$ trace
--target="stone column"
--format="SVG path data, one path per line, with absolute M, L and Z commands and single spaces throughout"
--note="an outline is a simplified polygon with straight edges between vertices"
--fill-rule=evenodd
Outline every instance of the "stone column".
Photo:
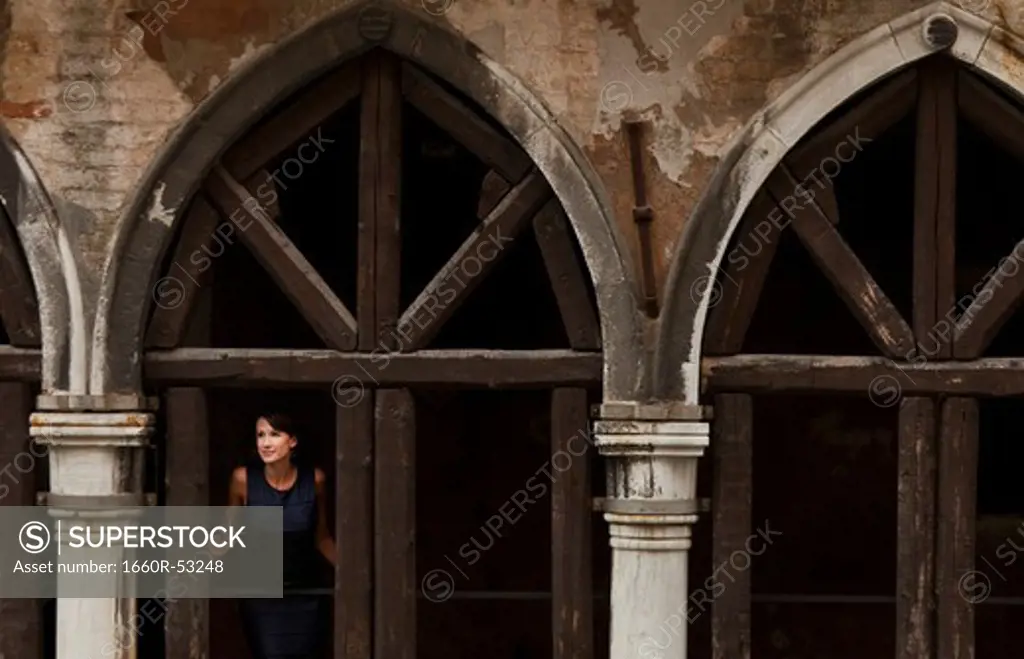
M 595 443 L 607 460 L 608 497 L 603 505 L 612 549 L 611 612 L 611 659 L 685 659 L 687 638 L 688 554 L 691 543 L 691 530 L 700 509 L 695 497 L 698 459 L 709 442 L 709 424 L 701 419 L 701 409 L 674 405 L 640 405 L 602 404 L 599 420 L 595 421 Z
M 144 503 L 143 481 L 145 453 L 156 419 L 140 396 L 62 396 L 44 395 L 37 398 L 37 412 L 31 416 L 31 435 L 39 443 L 47 446 L 49 455 L 50 487 L 46 501 L 53 506 L 52 514 L 61 516 L 60 506 L 137 505 Z M 122 581 L 119 575 L 108 575 L 120 596 L 115 598 L 59 598 L 57 602 L 57 659 L 133 659 L 136 655 L 134 615 L 135 603 L 132 584 Z

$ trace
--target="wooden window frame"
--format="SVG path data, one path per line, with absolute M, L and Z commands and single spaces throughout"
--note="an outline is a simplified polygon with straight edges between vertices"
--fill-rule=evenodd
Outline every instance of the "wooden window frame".
M 355 405 L 339 406 L 336 415 L 336 532 L 340 558 L 335 577 L 334 655 L 354 659 L 414 659 L 416 652 L 415 484 L 416 408 L 409 387 L 437 385 L 468 387 L 526 386 L 551 389 L 552 451 L 558 451 L 588 423 L 587 390 L 601 385 L 603 366 L 598 318 L 587 291 L 585 266 L 575 254 L 573 232 L 549 185 L 520 148 L 424 72 L 383 50 L 375 50 L 323 78 L 229 149 L 203 182 L 177 240 L 174 260 L 196 287 L 176 308 L 155 308 L 147 328 L 143 368 L 147 382 L 166 389 L 169 443 L 176 447 L 168 465 L 168 505 L 207 505 L 208 404 L 202 387 L 332 386 L 347 375 L 363 382 L 367 391 Z M 261 206 L 254 191 L 268 182 L 267 164 L 318 126 L 343 105 L 358 98 L 360 110 L 358 270 L 355 314 L 350 312 L 276 224 L 279 208 Z M 479 274 L 465 279 L 454 299 L 424 325 L 412 322 L 450 271 L 495 232 L 514 240 L 531 222 L 569 340 L 569 350 L 434 350 L 424 349 L 503 255 L 490 260 Z M 403 101 L 410 103 L 489 166 L 478 202 L 479 225 L 406 310 L 399 307 L 401 164 L 401 117 Z M 216 224 L 240 212 L 249 223 L 239 237 L 325 343 L 325 350 L 271 350 L 182 346 L 188 327 L 195 346 L 197 291 L 211 275 L 187 257 L 213 240 Z M 552 487 L 552 643 L 554 659 L 593 658 L 593 602 L 590 545 L 592 506 L 588 460 L 576 460 Z M 187 659 L 196 649 L 209 654 L 210 611 L 205 602 L 186 601 L 169 609 L 165 647 L 167 659 Z M 381 349 L 390 351 L 387 369 L 375 366 Z M 5 364 L 0 350 L 0 377 Z
M 896 658 L 949 659 L 974 655 L 974 605 L 958 593 L 958 579 L 974 568 L 978 441 L 978 397 L 1024 395 L 1024 359 L 980 357 L 1024 297 L 1024 277 L 989 281 L 937 348 L 925 353 L 922 345 L 933 345 L 938 324 L 954 309 L 957 111 L 998 142 L 1024 158 L 1024 119 L 1021 112 L 944 55 L 937 55 L 892 78 L 842 116 L 797 147 L 771 175 L 738 229 L 746 234 L 771 211 L 790 215 L 797 235 L 879 349 L 883 356 L 772 355 L 740 354 L 778 241 L 776 236 L 742 268 L 730 263 L 723 272 L 735 286 L 710 314 L 701 368 L 705 391 L 714 401 L 713 555 L 718 562 L 738 550 L 751 530 L 753 394 L 785 392 L 876 392 L 882 382 L 898 383 L 899 400 L 896 616 Z M 831 189 L 814 189 L 815 201 L 787 214 L 780 202 L 803 176 L 797 176 L 830 153 L 834 144 L 854 130 L 873 138 L 911 111 L 917 112 L 914 219 L 913 319 L 903 320 L 834 228 L 841 219 Z M 714 602 L 712 613 L 712 656 L 716 659 L 750 659 L 750 577 L 733 584 Z

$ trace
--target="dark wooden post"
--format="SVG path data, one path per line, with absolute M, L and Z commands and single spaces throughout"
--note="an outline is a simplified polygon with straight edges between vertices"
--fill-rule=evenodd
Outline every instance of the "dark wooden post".
M 913 397 L 901 401 L 899 410 L 898 461 L 896 624 L 896 658 L 901 659 L 932 659 L 934 650 L 934 605 L 935 439 L 936 423 L 934 402 L 930 399 Z
M 939 659 L 968 659 L 974 656 L 974 611 L 972 603 L 963 596 L 959 579 L 974 569 L 975 545 L 976 497 L 979 440 L 978 433 L 979 413 L 977 400 L 970 398 L 948 398 L 942 404 L 940 438 L 938 450 L 937 542 L 936 565 L 937 625 L 937 655 Z
M 165 412 L 167 420 L 166 482 L 167 486 L 166 502 L 168 506 L 208 506 L 210 501 L 209 476 L 209 426 L 206 393 L 198 387 L 168 388 L 165 397 Z M 210 620 L 208 599 L 184 598 L 167 602 L 165 633 L 166 659 L 210 659 Z
M 712 425 L 711 449 L 713 458 L 712 524 L 712 565 L 720 565 L 729 561 L 733 552 L 747 552 L 745 543 L 752 530 L 752 437 L 753 413 L 751 396 L 744 394 L 718 394 L 714 399 L 715 420 Z M 736 580 L 713 601 L 711 615 L 712 659 L 749 659 L 751 643 L 751 570 L 741 570 L 730 578 Z
M 338 558 L 334 588 L 334 656 L 349 659 L 370 659 L 372 651 L 373 589 L 373 471 L 374 391 L 361 385 L 351 393 L 362 397 L 357 401 L 342 397 L 338 400 L 336 438 L 336 530 Z
M 2 382 L 0 386 L 0 482 L 0 505 L 13 506 L 35 506 L 37 469 L 46 458 L 42 448 L 30 444 L 28 420 L 33 408 L 33 403 L 30 385 L 13 382 Z M 0 657 L 15 657 L 27 659 L 42 659 L 42 607 L 40 601 L 31 599 L 0 599 Z
M 407 389 L 385 389 L 376 391 L 374 451 L 374 563 L 375 604 L 374 615 L 374 658 L 379 659 L 416 659 L 416 619 L 417 591 L 416 571 L 415 444 L 415 411 L 412 393 Z M 381 51 L 368 57 L 364 73 L 360 158 L 360 222 L 373 224 L 372 266 L 362 270 L 372 245 L 360 243 L 360 268 L 368 287 L 360 286 L 359 295 L 373 297 L 373 317 L 360 321 L 360 332 L 371 331 L 368 341 L 360 337 L 360 346 L 370 350 L 399 352 L 411 349 L 394 334 L 400 314 L 401 230 L 400 224 L 402 115 L 402 74 L 398 59 Z M 375 376 L 372 368 L 368 380 Z
M 166 390 L 164 399 L 166 420 L 166 465 L 165 470 L 166 506 L 210 506 L 209 456 L 210 452 L 209 416 L 206 392 L 200 387 L 171 387 Z M 210 608 L 208 599 L 187 598 L 168 601 L 165 625 L 165 659 L 210 659 Z M 173 340 L 178 343 L 184 340 L 193 345 L 209 345 L 213 298 L 211 285 L 187 292 L 186 298 L 196 298 L 179 306 L 192 308 L 193 323 L 189 323 L 189 315 L 168 319 Z M 212 282 L 212 272 L 204 281 Z M 190 234 L 197 232 L 198 228 L 190 228 Z
M 417 634 L 416 621 L 417 592 L 415 527 L 416 521 L 415 498 L 415 412 L 412 394 L 406 389 L 385 389 L 377 392 L 376 410 L 375 491 L 375 526 L 376 530 L 375 573 L 376 594 L 374 655 L 376 659 L 415 659 Z
M 590 477 L 590 446 L 586 439 L 589 420 L 586 390 L 581 388 L 561 388 L 553 390 L 551 416 L 552 454 L 567 453 L 571 456 L 570 467 L 553 482 L 551 527 L 552 537 L 552 581 L 553 659 L 590 659 L 594 656 L 593 639 L 593 620 L 594 614 L 591 546 L 592 499 Z

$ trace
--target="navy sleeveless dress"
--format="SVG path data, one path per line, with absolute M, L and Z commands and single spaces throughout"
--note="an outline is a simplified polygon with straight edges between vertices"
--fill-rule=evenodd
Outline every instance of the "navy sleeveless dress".
M 267 483 L 262 463 L 247 466 L 247 506 L 279 506 L 283 508 L 283 530 L 284 590 L 307 589 L 315 586 L 318 557 L 316 546 L 317 507 L 314 467 L 300 466 L 294 485 L 287 491 L 276 490 Z M 311 659 L 318 656 L 322 636 L 320 625 L 322 619 L 320 601 L 316 595 L 287 595 L 280 599 L 242 599 L 241 608 L 246 635 L 254 659 Z

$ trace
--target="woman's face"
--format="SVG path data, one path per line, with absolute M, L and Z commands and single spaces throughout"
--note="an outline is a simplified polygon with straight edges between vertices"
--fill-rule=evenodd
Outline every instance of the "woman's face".
M 257 446 L 261 459 L 266 463 L 273 463 L 290 458 L 291 453 L 297 444 L 297 440 L 291 435 L 279 431 L 272 427 L 268 421 L 262 417 L 257 420 L 256 429 Z

